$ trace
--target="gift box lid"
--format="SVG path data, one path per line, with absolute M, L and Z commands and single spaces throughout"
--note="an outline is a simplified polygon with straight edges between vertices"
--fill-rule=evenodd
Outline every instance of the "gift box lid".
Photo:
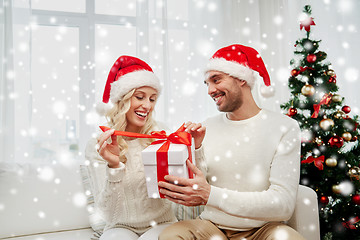
M 188 158 L 188 149 L 186 145 L 182 144 L 177 144 L 171 143 L 169 147 L 168 154 L 168 164 L 171 165 L 181 165 L 185 164 L 185 163 Z M 155 165 L 157 164 L 156 155 L 157 150 L 164 144 L 162 143 L 160 144 L 150 145 L 142 151 L 142 158 L 144 165 Z M 193 144 L 192 145 L 191 149 L 192 151 L 192 158 L 195 158 Z

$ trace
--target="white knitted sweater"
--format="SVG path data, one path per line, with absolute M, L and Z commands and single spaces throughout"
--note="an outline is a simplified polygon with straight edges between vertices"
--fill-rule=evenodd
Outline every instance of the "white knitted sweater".
M 106 168 L 107 179 L 105 179 L 104 189 L 100 193 L 98 199 L 95 203 L 106 223 L 105 230 L 118 227 L 127 228 L 137 233 L 143 233 L 156 224 L 168 222 L 173 222 L 177 221 L 174 215 L 170 201 L 163 199 L 152 199 L 148 198 L 146 184 L 143 162 L 142 163 L 141 152 L 144 148 L 138 139 L 127 141 L 129 148 L 126 154 L 127 162 L 118 168 L 114 169 Z M 97 153 L 95 149 L 96 141 L 88 141 L 94 145 L 93 147 L 88 146 L 86 151 L 95 151 L 96 153 L 87 153 L 86 156 L 99 156 L 97 159 L 88 159 L 91 161 L 103 161 Z
M 206 160 L 208 182 L 212 185 L 210 195 L 201 218 L 210 220 L 221 228 L 237 230 L 244 230 L 259 227 L 270 221 L 281 221 L 288 220 L 292 215 L 295 205 L 300 172 L 300 129 L 296 121 L 284 115 L 263 109 L 252 118 L 241 121 L 230 121 L 224 113 L 206 120 L 204 124 L 208 129 L 203 143 Z

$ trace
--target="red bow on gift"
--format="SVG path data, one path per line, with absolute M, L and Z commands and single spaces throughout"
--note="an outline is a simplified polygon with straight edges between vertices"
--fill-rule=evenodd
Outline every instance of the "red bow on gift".
M 321 105 L 328 105 L 330 102 L 332 98 L 332 94 L 325 94 L 322 98 L 319 104 L 315 104 L 313 105 L 314 109 L 314 113 L 312 114 L 311 118 L 317 118 L 321 107 Z
M 164 176 L 169 175 L 168 168 L 168 151 L 171 143 L 179 144 L 183 144 L 187 146 L 188 150 L 189 157 L 189 161 L 192 162 L 191 145 L 192 141 L 190 133 L 186 132 L 185 131 L 184 123 L 176 132 L 169 134 L 171 135 L 166 135 L 166 131 L 154 131 L 149 134 L 143 134 L 131 132 L 121 131 L 114 131 L 113 135 L 130 137 L 141 138 L 153 138 L 160 139 L 151 143 L 151 145 L 159 144 L 163 143 L 163 145 L 158 149 L 156 154 L 157 162 L 157 178 L 158 182 L 161 181 L 165 181 Z M 100 128 L 103 132 L 112 129 L 104 126 L 100 126 Z M 188 169 L 189 173 L 189 178 L 193 178 L 193 175 L 190 169 Z M 164 198 L 163 193 L 162 195 L 159 190 L 160 198 Z
M 301 164 L 305 163 L 309 163 L 314 162 L 314 164 L 319 170 L 323 170 L 323 165 L 325 158 L 325 157 L 323 154 L 322 156 L 315 158 L 311 156 L 309 156 L 306 160 L 302 160 L 301 163 Z

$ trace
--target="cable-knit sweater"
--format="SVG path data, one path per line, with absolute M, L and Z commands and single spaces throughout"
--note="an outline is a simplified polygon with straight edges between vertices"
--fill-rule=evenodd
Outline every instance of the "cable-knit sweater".
M 240 121 L 230 121 L 224 113 L 206 120 L 204 124 L 207 128 L 203 144 L 206 160 L 208 181 L 211 185 L 211 190 L 209 198 L 201 217 L 217 224 L 220 228 L 238 230 L 244 230 L 259 227 L 270 221 L 281 221 L 288 220 L 292 215 L 295 205 L 300 172 L 300 129 L 296 121 L 284 115 L 263 109 L 256 115 L 248 119 Z
M 148 198 L 143 162 L 142 163 L 141 152 L 144 148 L 139 139 L 127 141 L 128 147 L 128 151 L 126 155 L 127 160 L 125 164 L 121 163 L 119 168 L 112 168 L 106 167 L 106 173 L 107 177 L 104 188 L 100 193 L 96 206 L 100 211 L 106 223 L 105 230 L 118 227 L 127 228 L 137 233 L 143 233 L 156 224 L 168 222 L 173 222 L 177 221 L 174 215 L 170 202 L 165 199 L 154 199 Z M 95 150 L 96 141 L 91 141 L 94 147 L 87 147 L 87 151 Z M 95 159 L 88 159 L 91 161 L 99 161 L 102 157 Z M 94 156 L 94 154 L 87 153 L 87 156 Z

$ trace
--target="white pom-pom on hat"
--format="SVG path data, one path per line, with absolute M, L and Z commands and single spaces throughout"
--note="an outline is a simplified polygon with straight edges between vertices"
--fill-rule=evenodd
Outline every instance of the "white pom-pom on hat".
M 98 102 L 100 103 L 97 103 L 95 109 L 98 115 L 103 116 L 105 116 L 108 111 L 112 108 L 111 103 L 107 103 L 107 104 L 102 102 Z
M 260 88 L 260 92 L 261 96 L 263 96 L 265 98 L 269 98 L 274 96 L 275 94 L 275 88 L 272 86 L 261 86 Z

